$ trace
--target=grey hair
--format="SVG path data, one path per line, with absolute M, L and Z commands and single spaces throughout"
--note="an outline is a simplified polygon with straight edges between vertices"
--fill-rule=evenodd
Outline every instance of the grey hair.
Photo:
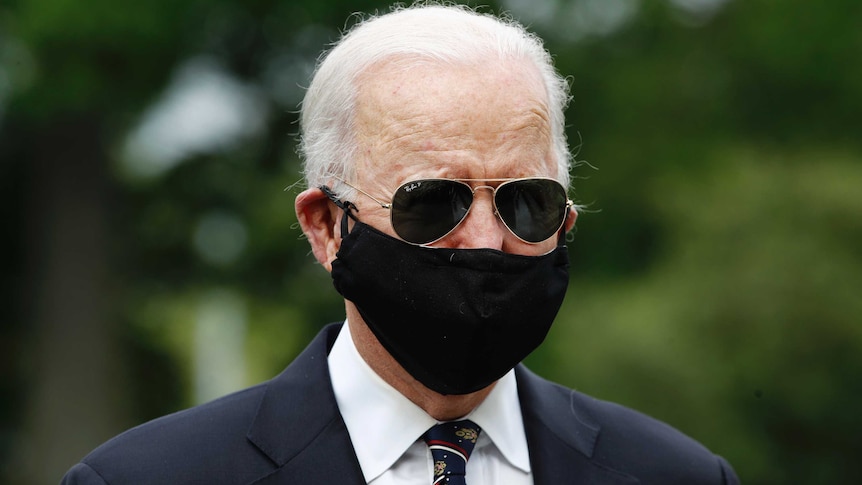
M 478 13 L 464 5 L 445 5 L 427 2 L 409 7 L 397 7 L 390 13 L 369 18 L 352 27 L 320 60 L 301 107 L 301 133 L 300 152 L 304 157 L 304 176 L 309 188 L 330 182 L 336 192 L 352 192 L 339 181 L 355 181 L 355 158 L 358 148 L 354 135 L 354 109 L 358 78 L 367 68 L 385 59 L 396 56 L 447 62 L 467 63 L 492 56 L 502 59 L 525 60 L 536 66 L 543 80 L 549 105 L 553 152 L 557 165 L 557 179 L 568 188 L 570 181 L 569 171 L 572 158 L 566 141 L 564 111 L 570 99 L 568 81 L 557 73 L 541 39 L 510 18 Z

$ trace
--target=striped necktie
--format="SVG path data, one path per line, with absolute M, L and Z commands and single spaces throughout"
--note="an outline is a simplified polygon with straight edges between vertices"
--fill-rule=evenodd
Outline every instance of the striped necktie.
M 434 472 L 432 485 L 466 485 L 465 476 L 467 460 L 472 452 L 481 429 L 474 422 L 467 420 L 443 423 L 431 428 L 422 436 L 432 453 L 434 468 Z

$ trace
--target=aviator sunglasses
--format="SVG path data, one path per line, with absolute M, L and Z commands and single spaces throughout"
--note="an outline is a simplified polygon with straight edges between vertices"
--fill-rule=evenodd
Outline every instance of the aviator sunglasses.
M 347 185 L 355 189 L 389 211 L 392 226 L 396 234 L 404 241 L 418 245 L 430 244 L 441 239 L 453 231 L 466 218 L 472 204 L 475 192 L 480 189 L 492 190 L 495 211 L 509 231 L 519 239 L 528 243 L 538 243 L 546 240 L 559 231 L 563 225 L 569 208 L 574 204 L 568 198 L 565 188 L 553 178 L 532 178 L 460 179 L 422 179 L 409 181 L 398 187 L 388 203 L 380 200 L 359 188 L 341 180 Z M 484 185 L 471 187 L 470 183 L 500 183 L 495 187 Z M 332 193 L 326 188 L 325 192 L 328 196 Z

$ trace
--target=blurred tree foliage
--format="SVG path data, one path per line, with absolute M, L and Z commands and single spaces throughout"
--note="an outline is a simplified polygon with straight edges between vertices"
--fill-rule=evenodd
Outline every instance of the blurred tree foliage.
M 858 134 L 862 117 L 861 4 L 850 0 L 804 1 L 660 0 L 509 0 L 490 7 L 508 9 L 546 39 L 561 72 L 572 77 L 574 101 L 569 111 L 570 137 L 584 163 L 575 170 L 577 200 L 590 205 L 570 246 L 574 262 L 570 294 L 548 341 L 528 362 L 544 375 L 597 396 L 627 404 L 670 422 L 730 459 L 746 483 L 859 483 L 862 473 L 853 458 L 862 445 L 859 409 L 862 399 L 862 298 L 862 147 Z M 207 348 L 230 349 L 200 327 L 232 320 L 244 359 L 230 384 L 245 385 L 265 379 L 282 369 L 324 323 L 343 318 L 342 306 L 295 224 L 292 202 L 300 176 L 295 144 L 297 105 L 317 54 L 338 35 L 352 11 L 386 10 L 381 1 L 159 0 L 118 5 L 105 1 L 11 0 L 0 5 L 0 192 L 4 220 L 0 364 L 0 476 L 13 483 L 51 483 L 93 446 L 128 426 L 207 398 L 201 375 Z M 243 136 L 212 135 L 210 141 L 158 162 L 151 153 L 171 148 L 151 136 L 137 152 L 128 147 L 185 79 L 211 79 L 244 94 L 234 111 L 250 111 L 233 129 Z M 192 105 L 198 115 L 174 130 L 197 134 L 212 111 L 207 103 Z

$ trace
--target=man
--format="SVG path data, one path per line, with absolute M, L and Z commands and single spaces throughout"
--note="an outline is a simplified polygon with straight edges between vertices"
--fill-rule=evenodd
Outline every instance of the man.
M 566 82 L 556 74 L 540 41 L 518 25 L 459 7 L 416 6 L 366 21 L 348 33 L 320 64 L 303 103 L 302 126 L 308 188 L 295 199 L 298 218 L 316 257 L 345 299 L 346 324 L 327 327 L 283 373 L 272 381 L 129 430 L 88 455 L 65 476 L 64 483 L 116 483 L 507 484 L 717 484 L 738 482 L 727 462 L 667 425 L 617 405 L 602 402 L 542 380 L 519 364 L 544 338 L 562 302 L 569 274 L 564 238 L 578 215 L 567 195 L 569 160 L 562 113 L 568 99 Z

